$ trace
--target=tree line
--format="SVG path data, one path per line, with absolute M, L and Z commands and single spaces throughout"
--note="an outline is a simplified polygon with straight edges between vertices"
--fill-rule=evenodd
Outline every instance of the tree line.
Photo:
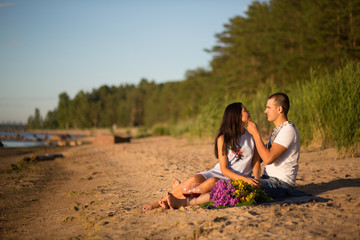
M 222 109 L 224 102 L 241 99 L 254 105 L 259 93 L 269 86 L 281 86 L 281 89 L 291 89 L 310 80 L 310 69 L 315 68 L 321 71 L 334 72 L 347 61 L 359 61 L 360 51 L 360 0 L 273 0 L 266 2 L 253 2 L 249 7 L 245 16 L 235 16 L 226 23 L 222 32 L 215 35 L 217 42 L 212 48 L 205 50 L 213 56 L 210 62 L 211 69 L 204 69 L 200 68 L 186 71 L 184 80 L 157 84 L 146 79 L 141 79 L 139 84 L 124 84 L 117 86 L 102 86 L 89 92 L 79 91 L 72 100 L 65 92 L 60 94 L 57 107 L 42 118 L 38 109 L 35 109 L 35 115 L 28 118 L 28 128 L 109 128 L 115 124 L 120 127 L 141 126 L 149 127 L 164 123 L 174 125 L 186 122 L 194 122 L 209 106 Z

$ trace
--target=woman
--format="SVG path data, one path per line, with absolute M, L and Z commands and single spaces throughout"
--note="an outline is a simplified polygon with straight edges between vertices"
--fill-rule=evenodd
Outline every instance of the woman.
M 229 179 L 236 180 L 241 179 L 256 187 L 259 187 L 260 181 L 260 160 L 252 137 L 244 127 L 250 120 L 250 113 L 241 102 L 237 102 L 231 104 L 226 107 L 218 133 L 215 139 L 215 144 L 214 149 L 216 158 L 220 159 L 212 170 L 199 173 L 187 179 L 184 183 L 202 183 L 196 188 L 201 190 L 203 196 L 200 196 L 198 203 L 203 202 L 207 197 L 206 193 L 210 192 L 211 189 L 219 179 Z M 177 208 L 186 205 L 186 200 L 182 194 L 181 184 L 175 184 L 176 186 L 164 197 L 159 201 L 143 206 L 144 211 L 158 207 L 169 208 Z M 252 170 L 254 178 L 250 177 Z

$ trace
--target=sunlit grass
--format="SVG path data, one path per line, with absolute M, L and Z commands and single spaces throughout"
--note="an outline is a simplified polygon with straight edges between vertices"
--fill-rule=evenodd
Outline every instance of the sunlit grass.
M 236 98 L 226 97 L 223 99 L 211 99 L 208 104 L 204 105 L 193 124 L 188 128 L 192 137 L 214 137 L 219 126 L 223 112 L 227 104 L 237 101 L 242 101 L 251 112 L 252 120 L 256 122 L 264 135 L 270 134 L 273 125 L 267 121 L 264 111 L 267 97 L 273 93 L 281 91 L 288 94 L 291 103 L 289 115 L 289 120 L 293 122 L 297 128 L 300 134 L 303 146 L 308 146 L 314 140 L 320 139 L 323 148 L 330 147 L 335 147 L 340 156 L 353 156 L 359 154 L 360 130 L 360 72 L 359 65 L 355 63 L 349 62 L 333 74 L 331 74 L 318 70 L 311 70 L 310 76 L 310 80 L 302 83 L 294 83 L 293 85 L 283 88 L 269 81 L 260 86 L 257 92 L 250 96 L 241 94 L 240 90 Z

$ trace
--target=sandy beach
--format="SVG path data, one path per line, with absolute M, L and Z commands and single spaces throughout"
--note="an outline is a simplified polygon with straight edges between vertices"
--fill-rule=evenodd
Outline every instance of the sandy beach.
M 169 137 L 151 137 L 143 139 L 134 139 L 129 143 L 101 146 L 88 145 L 51 149 L 52 153 L 63 154 L 64 158 L 58 158 L 52 161 L 39 162 L 17 173 L 0 173 L 1 182 L 0 191 L 0 239 L 279 239 L 360 239 L 360 158 L 337 159 L 335 149 L 303 151 L 300 157 L 300 165 L 296 188 L 324 200 L 299 203 L 278 203 L 221 209 L 205 209 L 195 206 L 188 209 L 171 210 L 159 209 L 143 212 L 141 206 L 159 199 L 170 189 L 174 177 L 183 180 L 197 172 L 212 168 L 216 163 L 212 143 L 200 143 L 190 142 L 186 139 L 177 139 Z M 4 169 L 28 153 L 24 152 L 13 156 L 0 155 L 0 169 Z

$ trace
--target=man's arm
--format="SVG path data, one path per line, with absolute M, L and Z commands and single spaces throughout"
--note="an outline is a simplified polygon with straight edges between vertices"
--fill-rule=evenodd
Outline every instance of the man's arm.
M 272 146 L 269 150 L 263 142 L 259 131 L 256 124 L 255 123 L 250 121 L 247 128 L 248 132 L 253 136 L 256 147 L 261 158 L 266 165 L 270 164 L 272 163 L 282 155 L 287 149 L 287 148 L 279 144 L 275 143 L 274 142 Z

